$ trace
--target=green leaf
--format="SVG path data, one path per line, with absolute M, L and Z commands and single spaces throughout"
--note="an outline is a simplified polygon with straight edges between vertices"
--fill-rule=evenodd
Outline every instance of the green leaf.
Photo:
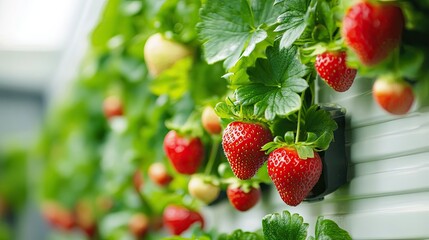
M 335 21 L 335 15 L 334 17 L 335 12 L 331 7 L 330 3 L 327 1 L 320 1 L 318 7 L 318 11 L 321 21 L 328 32 L 328 36 L 329 35 L 328 39 L 330 39 L 331 36 L 333 36 L 334 32 L 335 31 L 337 27 Z
M 230 106 L 226 105 L 228 104 L 224 102 L 218 102 L 220 103 L 216 104 L 215 109 L 216 114 L 221 118 L 228 118 L 233 115 L 234 115 L 233 111 L 231 110 Z
M 119 65 L 120 70 L 123 75 L 130 81 L 136 81 L 141 80 L 145 73 L 146 73 L 144 65 L 138 60 L 133 58 L 123 57 L 120 62 Z
M 341 228 L 333 221 L 328 219 L 324 219 L 323 217 L 319 217 L 317 221 L 315 231 L 317 240 L 347 240 L 352 239 L 348 232 Z
M 227 82 L 223 79 L 221 77 L 225 72 L 221 63 L 217 64 L 209 65 L 203 61 L 195 61 L 191 69 L 189 90 L 190 90 L 192 97 L 197 105 L 206 105 L 208 100 L 213 102 L 216 101 L 226 94 L 227 90 Z
M 152 92 L 157 95 L 167 94 L 173 99 L 177 99 L 181 97 L 185 94 L 188 89 L 189 83 L 189 71 L 192 66 L 192 61 L 193 61 L 191 57 L 187 57 L 177 62 L 170 68 L 164 71 L 161 75 L 154 79 L 150 87 Z
M 265 58 L 266 56 L 265 52 L 267 47 L 271 45 L 267 41 L 262 43 L 258 44 L 254 51 L 250 56 L 246 57 L 242 57 L 229 71 L 223 78 L 228 79 L 230 88 L 234 90 L 241 85 L 245 85 L 251 83 L 247 71 L 248 68 L 253 66 L 258 58 Z
M 284 2 L 285 10 L 278 18 L 278 22 L 282 23 L 274 30 L 277 32 L 284 32 L 280 41 L 280 48 L 286 48 L 292 45 L 302 34 L 307 26 L 306 16 L 310 5 L 311 0 L 290 0 Z M 277 4 L 281 1 L 276 1 Z
M 267 58 L 259 58 L 256 62 L 255 67 L 249 68 L 248 73 L 251 81 L 257 83 L 264 83 L 265 85 L 278 86 L 282 84 L 287 81 L 299 79 L 306 75 L 309 69 L 299 61 L 297 53 L 297 48 L 293 47 L 280 49 L 277 42 L 273 47 L 267 48 L 266 53 Z M 295 85 L 299 88 L 294 88 L 294 91 L 301 91 L 306 90 L 307 84 L 299 84 L 299 82 L 292 82 L 290 83 Z
M 239 229 L 237 230 L 236 230 L 230 234 L 223 234 L 219 236 L 218 240 L 264 240 L 264 238 L 256 233 L 254 232 L 245 232 Z
M 422 109 L 427 108 L 429 107 L 429 74 L 425 74 L 423 77 L 422 75 L 420 81 L 418 81 L 413 89 L 416 96 L 418 105 L 418 109 Z
M 205 57 L 208 62 L 212 63 L 225 60 L 224 65 L 227 70 L 233 67 L 241 57 L 250 55 L 255 48 L 257 44 L 265 40 L 268 35 L 266 31 L 267 27 L 276 23 L 276 18 L 279 14 L 282 8 L 273 6 L 273 0 L 262 1 L 252 0 L 228 1 L 230 0 L 214 0 L 212 1 L 207 1 L 205 5 L 200 12 L 202 21 L 197 26 L 199 35 L 203 42 Z
M 317 105 L 313 105 L 313 106 L 309 108 L 305 114 L 303 130 L 307 133 L 307 137 L 306 141 L 307 145 L 311 146 L 315 149 L 320 150 L 326 150 L 333 139 L 334 135 L 333 136 L 333 131 L 337 129 L 337 125 L 331 116 L 326 110 L 320 109 Z
M 136 152 L 130 150 L 130 146 L 132 140 L 130 136 L 123 135 L 111 132 L 108 137 L 103 147 L 102 158 L 100 163 L 101 170 L 103 173 L 106 189 L 102 189 L 111 194 L 118 194 L 122 193 L 129 183 L 128 182 L 135 170 L 135 165 L 134 160 L 136 157 Z
M 264 217 L 262 221 L 263 230 L 264 236 L 266 240 L 282 240 L 286 239 L 291 240 L 305 240 L 307 236 L 308 223 L 304 223 L 302 217 L 296 213 L 292 215 L 287 211 L 283 211 L 282 213 L 278 213 L 270 214 Z
M 162 240 L 212 240 L 207 236 L 202 236 L 194 237 L 196 236 L 189 237 L 173 236 L 174 237 L 170 237 L 162 238 Z
M 143 2 L 134 0 L 135 1 L 125 1 L 121 3 L 121 8 L 120 8 L 122 13 L 127 16 L 131 16 L 135 15 L 141 11 L 142 7 L 142 3 Z
M 163 2 L 157 14 L 155 19 L 158 31 L 171 33 L 173 38 L 179 42 L 188 43 L 193 41 L 197 38 L 196 25 L 200 19 L 199 18 L 199 10 L 201 6 L 201 1 L 197 0 L 165 0 L 156 2 Z M 154 3 L 147 3 L 148 5 L 152 5 Z
M 308 83 L 303 78 L 308 71 L 307 67 L 300 62 L 297 57 L 297 51 L 295 47 L 279 49 L 278 43 L 273 47 L 269 47 L 266 51 L 267 59 L 258 59 L 254 67 L 248 69 L 249 78 L 252 84 L 241 86 L 236 91 L 236 95 L 238 102 L 244 106 L 249 105 L 254 105 L 254 115 L 259 116 L 263 116 L 268 120 L 272 120 L 277 116 L 286 116 L 293 112 L 298 110 L 301 106 L 301 100 L 298 93 L 302 92 L 308 87 Z
M 399 58 L 399 67 L 400 72 L 403 77 L 412 78 L 418 78 L 419 73 L 423 69 L 422 66 L 425 62 L 425 53 L 419 49 L 415 47 L 405 45 L 402 47 L 402 51 L 401 54 Z
M 118 9 L 120 9 L 120 5 L 121 1 L 117 0 L 112 0 L 107 2 L 107 3 L 102 14 L 102 21 L 96 26 L 91 34 L 91 43 L 94 48 L 103 48 L 107 47 L 107 43 L 116 33 L 118 24 L 117 20 L 119 17 L 119 13 Z

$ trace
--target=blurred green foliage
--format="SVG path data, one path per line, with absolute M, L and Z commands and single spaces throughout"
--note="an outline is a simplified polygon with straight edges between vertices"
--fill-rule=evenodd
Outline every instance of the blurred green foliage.
M 29 153 L 28 149 L 13 146 L 6 149 L 0 149 L 0 240 L 5 240 L 14 239 L 16 233 L 15 230 L 17 223 L 16 219 L 19 214 L 21 214 L 27 200 L 29 194 L 28 190 L 30 186 L 29 177 L 32 173 L 28 165 Z
M 28 172 L 29 170 L 27 166 L 28 154 L 28 149 L 12 148 L 9 149 L 0 151 L 0 217 L 2 214 L 2 207 L 5 207 L 11 210 L 19 210 L 25 202 L 27 196 Z
M 85 199 L 95 203 L 101 198 L 108 199 L 114 204 L 107 212 L 102 210 L 99 204 L 94 204 L 101 239 L 122 239 L 130 235 L 127 222 L 133 212 L 144 212 L 149 215 L 160 216 L 166 204 L 175 203 L 196 207 L 196 202 L 186 196 L 187 177 L 175 173 L 167 163 L 169 171 L 174 177 L 174 181 L 166 188 L 159 188 L 149 180 L 146 173 L 149 165 L 154 162 L 167 162 L 162 146 L 164 137 L 168 130 L 164 122 L 168 121 L 180 126 L 184 124 L 192 113 L 201 111 L 204 106 L 223 99 L 227 90 L 225 80 L 220 79 L 224 72 L 221 64 L 209 65 L 203 61 L 195 26 L 199 19 L 198 12 L 201 6 L 200 0 L 147 0 L 141 1 L 119 0 L 110 0 L 106 4 L 100 20 L 90 36 L 91 47 L 82 61 L 82 66 L 70 91 L 70 95 L 60 101 L 49 114 L 38 147 L 40 163 L 44 168 L 41 174 L 39 198 L 41 202 L 54 201 L 59 203 L 68 210 L 73 211 L 77 203 Z M 147 38 L 151 35 L 159 32 L 187 46 L 196 53 L 194 57 L 155 78 L 148 73 L 143 56 L 143 48 Z M 124 105 L 124 116 L 110 121 L 103 114 L 103 100 L 111 95 L 119 96 Z M 139 196 L 133 189 L 132 175 L 139 169 L 144 173 L 144 188 Z M 202 138 L 208 148 L 211 144 L 211 139 L 206 133 Z M 150 206 L 150 210 L 142 203 L 141 196 Z M 197 121 L 196 128 L 201 128 L 201 124 Z

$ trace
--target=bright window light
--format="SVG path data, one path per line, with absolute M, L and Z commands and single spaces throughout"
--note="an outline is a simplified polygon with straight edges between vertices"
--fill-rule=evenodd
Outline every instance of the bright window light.
M 51 50 L 55 50 L 61 48 L 65 42 L 75 19 L 77 12 L 83 0 L 0 0 L 0 50 L 34 50 L 38 51 Z

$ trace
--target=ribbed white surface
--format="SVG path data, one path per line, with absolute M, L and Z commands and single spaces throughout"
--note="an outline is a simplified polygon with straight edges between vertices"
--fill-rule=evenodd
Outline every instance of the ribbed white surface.
M 276 191 L 272 188 L 270 202 L 260 203 L 248 213 L 237 213 L 226 203 L 206 211 L 210 216 L 209 225 L 214 224 L 223 231 L 230 231 L 237 228 L 249 230 L 261 228 L 260 220 L 265 214 L 287 210 L 301 214 L 310 225 L 309 235 L 314 235 L 314 225 L 318 216 L 323 216 L 334 220 L 351 234 L 354 239 L 429 239 L 429 113 L 416 110 L 406 116 L 399 117 L 389 115 L 379 108 L 373 101 L 371 93 L 372 80 L 362 79 L 355 79 L 355 85 L 346 93 L 336 93 L 320 82 L 320 102 L 336 103 L 346 108 L 349 124 L 347 131 L 350 156 L 350 182 L 332 194 L 328 195 L 323 201 L 312 203 L 304 203 L 295 208 L 286 206 L 278 196 Z
M 349 231 L 354 239 L 429 239 L 429 113 L 415 111 L 405 116 L 392 116 L 386 113 L 373 102 L 371 90 L 372 80 L 362 79 L 356 79 L 355 85 L 346 93 L 334 93 L 321 83 L 320 98 L 322 102 L 334 102 L 346 108 L 348 112 L 350 127 L 348 131 L 351 166 L 350 170 L 351 180 L 347 185 L 329 196 L 317 206 L 306 205 L 301 208 L 322 208 L 321 214 L 338 221 L 340 225 Z

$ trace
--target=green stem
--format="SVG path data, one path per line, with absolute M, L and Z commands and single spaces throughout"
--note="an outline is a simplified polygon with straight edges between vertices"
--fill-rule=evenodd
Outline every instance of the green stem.
M 295 144 L 299 142 L 300 131 L 301 125 L 301 120 L 302 110 L 304 103 L 303 105 L 304 100 L 305 92 L 304 90 L 301 94 L 301 106 L 298 113 L 298 117 L 297 128 L 296 133 Z
M 204 170 L 205 175 L 210 175 L 214 162 L 216 158 L 220 142 L 218 137 L 212 137 L 212 142 L 211 150 L 210 154 L 209 159 L 206 166 L 205 171 Z
M 394 67 L 394 72 L 395 76 L 400 76 L 400 61 L 399 63 L 400 57 L 400 49 L 398 46 L 394 51 L 393 61 Z

